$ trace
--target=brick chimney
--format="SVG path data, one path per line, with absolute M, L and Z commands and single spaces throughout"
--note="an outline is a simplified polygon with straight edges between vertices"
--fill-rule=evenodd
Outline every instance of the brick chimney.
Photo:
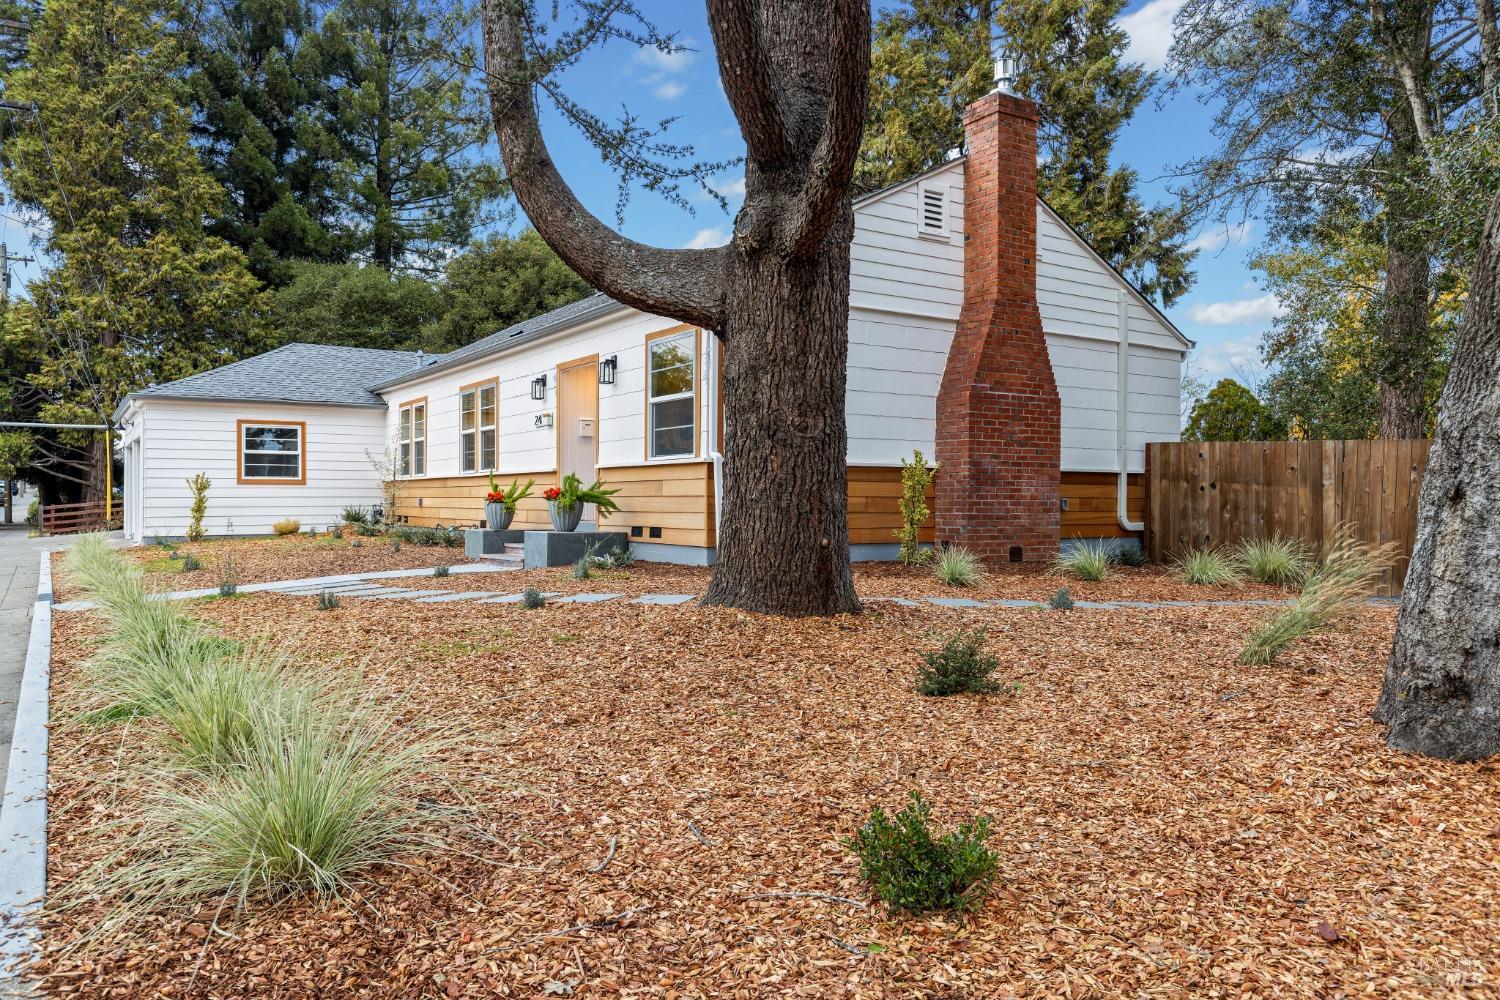
M 962 118 L 969 152 L 965 164 L 965 242 L 964 301 L 937 400 L 936 450 L 940 468 L 935 485 L 937 540 L 971 548 L 989 562 L 1050 560 L 1057 555 L 1059 537 L 1060 403 L 1036 300 L 1036 202 L 1037 112 L 1033 103 L 997 90 L 971 105 Z

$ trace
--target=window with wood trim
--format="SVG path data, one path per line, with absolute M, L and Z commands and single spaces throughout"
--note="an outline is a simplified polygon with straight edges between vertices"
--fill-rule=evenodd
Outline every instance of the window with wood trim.
M 691 457 L 696 454 L 697 433 L 696 420 L 697 353 L 698 333 L 692 329 L 650 341 L 647 346 L 647 457 L 651 459 Z
M 239 481 L 244 482 L 297 483 L 305 482 L 304 453 L 305 424 L 298 422 L 286 423 L 239 421 Z
M 497 381 L 493 380 L 460 388 L 460 445 L 461 471 L 467 473 L 494 471 L 498 465 L 498 390 Z
M 399 475 L 403 477 L 425 477 L 427 452 L 426 446 L 427 404 L 425 398 L 400 405 L 398 417 L 399 423 Z

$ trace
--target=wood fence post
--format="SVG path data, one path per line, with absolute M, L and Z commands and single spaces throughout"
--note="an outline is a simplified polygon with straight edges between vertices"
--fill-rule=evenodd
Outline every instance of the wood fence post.
M 1337 528 L 1337 468 L 1339 457 L 1337 453 L 1339 442 L 1325 439 L 1322 444 L 1320 536 L 1318 546 L 1320 555 L 1327 555 Z

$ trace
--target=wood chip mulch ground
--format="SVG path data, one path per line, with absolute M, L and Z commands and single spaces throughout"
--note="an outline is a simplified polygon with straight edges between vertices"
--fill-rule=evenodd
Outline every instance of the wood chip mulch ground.
M 132 546 L 121 550 L 123 555 L 144 565 L 152 589 L 170 591 L 218 587 L 224 556 L 232 557 L 239 584 L 433 566 L 445 563 L 456 565 L 467 562 L 461 548 L 411 545 L 405 542 L 394 552 L 388 540 L 377 537 L 335 539 L 325 534 L 315 538 L 303 534 L 277 538 L 223 539 L 175 545 L 175 553 L 160 546 Z M 61 602 L 82 599 L 82 593 L 67 580 L 64 552 L 53 554 L 54 598 Z M 191 553 L 203 567 L 199 570 L 183 572 L 181 558 Z
M 1247 607 L 1075 612 L 881 608 L 862 617 L 792 621 L 696 607 L 439 605 L 350 601 L 326 613 L 269 594 L 189 606 L 233 636 L 275 635 L 330 670 L 364 668 L 368 682 L 467 737 L 462 759 L 479 812 L 458 850 L 374 872 L 364 898 L 350 906 L 293 901 L 209 932 L 213 911 L 149 921 L 118 947 L 79 954 L 62 950 L 100 916 L 90 905 L 52 916 L 43 968 L 54 995 L 100 997 L 844 997 L 1493 996 L 1500 980 L 1500 771 L 1494 764 L 1456 765 L 1390 752 L 1371 719 L 1395 612 L 1375 607 L 1263 669 L 1234 663 L 1240 638 L 1268 609 Z M 877 803 L 898 808 L 910 789 L 921 790 L 944 825 L 987 813 L 1003 868 L 994 892 L 969 916 L 896 916 L 871 903 L 841 842 Z M 109 848 L 99 824 L 120 811 L 93 782 L 108 770 L 118 731 L 60 724 L 53 744 L 51 884 L 69 884 Z M 982 624 L 1014 695 L 929 699 L 911 690 L 917 652 L 964 624 Z M 92 614 L 57 615 L 54 684 L 59 719 L 77 702 L 77 666 L 91 646 Z

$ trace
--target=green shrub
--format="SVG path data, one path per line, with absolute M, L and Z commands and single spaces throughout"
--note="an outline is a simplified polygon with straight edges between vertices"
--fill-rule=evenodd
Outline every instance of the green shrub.
M 342 522 L 352 525 L 368 525 L 371 521 L 371 517 L 368 509 L 358 506 L 344 506 L 342 513 Z
M 182 558 L 181 572 L 191 572 L 202 569 L 202 563 L 191 553 L 186 553 Z
M 338 525 L 333 525 L 329 527 L 329 534 L 331 538 L 338 540 L 343 540 L 345 530 L 344 525 L 340 524 Z
M 35 498 L 30 501 L 26 512 L 25 519 L 26 524 L 34 530 L 40 530 L 40 502 L 38 498 Z
M 1201 547 L 1187 550 L 1175 560 L 1175 568 L 1179 577 L 1189 584 L 1218 586 L 1239 585 L 1241 581 L 1238 565 L 1233 555 L 1215 547 Z
M 272 528 L 276 536 L 283 537 L 298 534 L 301 529 L 301 525 L 300 520 L 293 518 L 284 518 L 273 523 Z
M 450 574 L 450 565 L 446 564 L 441 564 L 434 568 L 432 575 L 438 578 L 447 578 Z
M 983 564 L 978 555 L 966 548 L 959 546 L 951 546 L 938 553 L 934 568 L 934 576 L 945 585 L 965 587 L 975 585 L 983 579 Z
M 410 544 L 428 547 L 460 547 L 463 543 L 463 533 L 461 528 L 425 527 L 406 525 L 392 525 L 387 530 L 388 536 Z
M 920 694 L 928 696 L 947 696 L 962 693 L 994 693 L 1000 688 L 991 676 L 998 666 L 997 658 L 981 652 L 985 635 L 981 630 L 969 633 L 960 632 L 949 638 L 941 649 L 922 653 L 924 665 L 919 667 L 916 688 Z
M 1301 584 L 1309 574 L 1311 565 L 1304 548 L 1299 541 L 1277 535 L 1267 539 L 1241 542 L 1237 550 L 1238 560 L 1244 565 L 1250 577 L 1257 582 L 1279 586 L 1296 586 Z
M 191 542 L 201 541 L 204 537 L 203 520 L 206 513 L 207 495 L 212 482 L 204 473 L 199 472 L 186 481 L 192 496 L 190 507 L 190 523 L 186 532 L 186 539 Z
M 1114 553 L 1115 561 L 1122 565 L 1134 568 L 1144 567 L 1147 563 L 1147 556 L 1143 548 L 1137 545 L 1120 544 L 1116 546 Z
M 1073 610 L 1075 605 L 1068 588 L 1065 586 L 1059 589 L 1048 602 L 1048 606 L 1054 610 Z
M 534 586 L 525 588 L 522 594 L 520 602 L 523 608 L 534 610 L 543 607 L 547 603 L 544 594 Z
M 230 598 L 238 595 L 238 585 L 239 579 L 236 561 L 231 554 L 225 553 L 219 561 L 219 574 L 218 593 L 220 597 Z
M 591 556 L 586 555 L 577 560 L 573 567 L 571 576 L 575 579 L 586 580 L 590 578 L 590 570 Z
M 398 538 L 391 538 L 389 543 L 391 552 L 394 553 L 399 553 L 401 546 L 401 540 Z
M 900 543 L 898 559 L 904 564 L 915 565 L 927 562 L 931 557 L 931 550 L 921 548 L 918 539 L 921 528 L 925 523 L 929 514 L 926 504 L 926 496 L 937 471 L 936 467 L 929 469 L 921 452 L 915 449 L 911 459 L 902 462 L 902 496 L 898 504 L 903 526 L 893 531 Z
M 1054 565 L 1058 572 L 1086 581 L 1101 581 L 1108 577 L 1115 558 L 1114 548 L 1104 540 L 1080 540 L 1071 545 L 1068 550 L 1057 558 Z
M 333 591 L 325 590 L 319 593 L 317 608 L 321 611 L 327 611 L 336 610 L 340 605 L 340 599 Z
M 916 912 L 951 909 L 963 911 L 979 899 L 992 883 L 998 870 L 998 856 L 985 846 L 989 827 L 988 818 L 976 817 L 944 835 L 935 838 L 930 823 L 930 806 L 913 790 L 906 807 L 893 817 L 888 817 L 879 805 L 873 807 L 868 821 L 843 844 L 860 859 L 860 875 L 877 897 L 892 908 Z
M 379 526 L 372 524 L 357 524 L 352 526 L 355 533 L 362 537 L 377 537 L 381 532 Z
M 1341 529 L 1324 561 L 1307 579 L 1292 605 L 1274 613 L 1248 636 L 1239 655 L 1239 663 L 1250 665 L 1268 665 L 1295 641 L 1355 611 L 1373 592 L 1392 550 L 1388 547 L 1372 547 L 1355 541 L 1347 529 Z

